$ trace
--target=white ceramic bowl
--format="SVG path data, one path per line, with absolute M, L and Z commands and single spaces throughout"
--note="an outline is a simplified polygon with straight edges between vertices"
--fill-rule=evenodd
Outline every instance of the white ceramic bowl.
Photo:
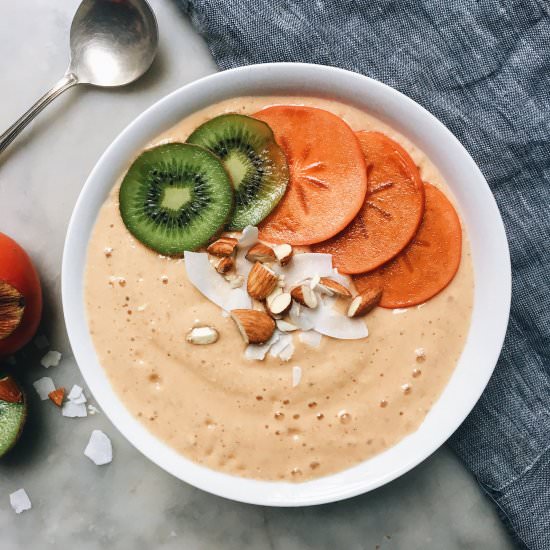
M 65 245 L 62 270 L 62 296 L 67 329 L 75 357 L 90 389 L 105 413 L 125 437 L 148 458 L 178 478 L 211 493 L 243 502 L 279 506 L 299 506 L 331 502 L 357 495 L 381 486 L 411 469 L 435 451 L 458 427 L 478 400 L 492 373 L 501 349 L 508 320 L 511 291 L 511 274 L 508 248 L 503 225 L 495 201 L 481 172 L 464 148 L 445 126 L 418 104 L 390 87 L 361 75 L 325 66 L 277 63 L 244 67 L 215 74 L 183 87 L 153 105 L 123 131 L 101 157 L 86 182 L 75 207 L 69 226 Z M 299 484 L 259 481 L 232 476 L 205 468 L 188 460 L 151 434 L 125 407 L 111 386 L 97 358 L 88 329 L 83 294 L 83 279 L 87 245 L 98 212 L 115 181 L 126 168 L 130 159 L 151 139 L 194 111 L 231 97 L 263 94 L 298 94 L 329 97 L 357 106 L 386 121 L 423 150 L 439 169 L 454 193 L 471 242 L 475 274 L 475 297 L 471 327 L 463 353 L 451 380 L 419 429 L 395 446 L 368 461 L 336 474 Z

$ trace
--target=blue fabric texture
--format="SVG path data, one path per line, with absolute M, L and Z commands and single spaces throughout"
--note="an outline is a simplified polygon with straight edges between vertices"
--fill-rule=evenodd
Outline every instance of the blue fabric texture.
M 371 76 L 407 94 L 442 120 L 467 148 L 486 176 L 500 208 L 510 243 L 513 274 L 513 294 L 511 318 L 504 348 L 495 373 L 477 406 L 449 443 L 476 477 L 484 490 L 495 502 L 502 517 L 520 544 L 532 550 L 550 550 L 550 5 L 548 0 L 180 0 L 181 5 L 205 39 L 221 70 L 258 62 L 297 61 L 337 66 Z

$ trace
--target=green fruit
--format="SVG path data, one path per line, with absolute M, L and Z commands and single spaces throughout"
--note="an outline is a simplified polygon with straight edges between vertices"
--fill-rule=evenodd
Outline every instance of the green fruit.
M 0 457 L 9 451 L 16 443 L 21 433 L 26 419 L 27 411 L 26 401 L 23 393 L 12 377 L 2 377 L 0 380 L 2 387 L 3 397 L 7 390 L 8 400 L 0 399 Z
M 266 123 L 244 115 L 234 114 L 226 114 L 214 118 L 201 125 L 190 135 L 187 142 L 207 148 L 222 160 L 224 166 L 230 175 L 235 189 L 235 209 L 227 228 L 231 230 L 241 230 L 248 225 L 257 225 L 271 212 L 283 196 L 288 185 L 289 175 L 287 162 L 283 152 L 276 142 L 272 130 Z
M 127 228 L 139 241 L 163 255 L 182 255 L 185 250 L 195 250 L 208 242 L 224 225 L 229 218 L 233 209 L 233 192 L 230 180 L 219 159 L 207 150 L 193 145 L 178 143 L 170 143 L 146 150 L 134 161 L 124 178 L 119 191 L 120 213 Z

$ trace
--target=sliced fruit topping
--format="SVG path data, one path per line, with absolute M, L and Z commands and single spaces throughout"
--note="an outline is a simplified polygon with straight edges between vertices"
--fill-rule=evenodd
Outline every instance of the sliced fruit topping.
M 236 114 L 225 114 L 214 118 L 199 126 L 189 137 L 187 142 L 206 148 L 216 155 L 222 162 L 230 176 L 235 190 L 235 210 L 228 224 L 228 229 L 241 230 L 248 225 L 255 225 L 264 219 L 273 209 L 284 195 L 288 182 L 288 168 L 285 155 L 274 139 L 273 133 L 268 125 L 248 116 Z
M 230 180 L 220 161 L 212 153 L 194 145 L 171 143 L 152 148 L 142 153 L 133 163 L 124 178 L 119 194 L 121 216 L 127 228 L 139 241 L 164 255 L 182 255 L 185 250 L 194 250 L 206 244 L 212 236 L 216 234 L 229 218 L 233 207 L 233 193 Z
M 277 207 L 260 226 L 260 238 L 276 243 L 288 243 L 292 245 L 307 245 L 324 241 L 335 235 L 350 223 L 362 207 L 367 189 L 366 165 L 359 143 L 353 132 L 344 121 L 332 113 L 319 109 L 300 106 L 274 106 L 261 111 L 254 116 L 270 125 L 288 160 L 290 172 L 290 180 L 287 192 Z
M 335 267 L 342 273 L 355 274 L 370 271 L 389 261 L 405 248 L 414 236 L 421 222 L 424 209 L 424 188 L 418 169 L 410 156 L 398 143 L 378 132 L 356 132 L 367 164 L 368 186 L 367 194 L 361 210 L 352 223 L 332 239 L 314 246 L 315 251 L 332 254 Z
M 380 288 L 384 291 L 379 305 L 386 308 L 400 308 L 413 306 L 424 302 L 436 295 L 448 285 L 454 277 L 460 264 L 462 244 L 462 233 L 459 218 L 453 206 L 441 191 L 429 184 L 425 184 L 426 207 L 424 217 L 418 232 L 408 247 L 393 260 L 375 271 L 354 277 L 355 285 L 360 292 Z
M 27 407 L 23 392 L 14 379 L 10 376 L 5 376 L 0 379 L 0 456 L 4 455 L 17 441 L 24 425 L 26 418 Z
M 25 307 L 25 303 L 23 295 L 16 289 L 5 281 L 0 281 L 0 340 L 4 339 L 11 335 L 20 324 L 22 320 Z

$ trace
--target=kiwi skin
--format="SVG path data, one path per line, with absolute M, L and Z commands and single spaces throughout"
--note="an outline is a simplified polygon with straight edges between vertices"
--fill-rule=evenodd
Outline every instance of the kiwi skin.
M 18 407 L 22 407 L 22 414 L 19 420 L 19 427 L 17 432 L 15 435 L 11 435 L 11 441 L 6 445 L 0 442 L 0 458 L 6 455 L 16 444 L 19 440 L 23 431 L 23 429 L 26 423 L 28 411 L 27 401 L 27 397 L 21 386 L 20 388 L 22 396 L 22 401 L 18 403 L 11 403 L 1 400 L 0 401 L 0 424 L 4 421 L 2 415 L 3 410 L 6 409 Z

